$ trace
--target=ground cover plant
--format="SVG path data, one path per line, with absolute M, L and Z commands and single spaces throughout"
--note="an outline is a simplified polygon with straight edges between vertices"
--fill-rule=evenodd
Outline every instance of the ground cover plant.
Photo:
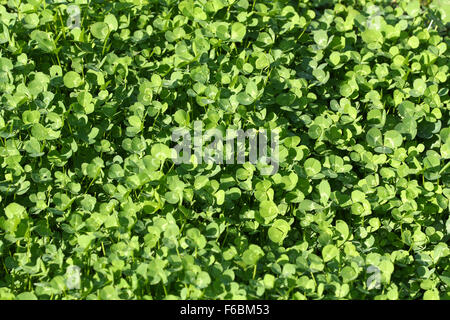
M 0 0 L 0 299 L 450 299 L 449 201 L 450 197 L 449 56 L 449 1 L 369 1 L 207 0 L 159 1 L 129 0 L 113 1 Z M 279 170 L 271 175 L 261 175 L 257 164 L 173 163 L 171 133 L 176 126 L 191 129 L 194 121 L 202 121 L 206 129 L 265 129 L 280 132 Z

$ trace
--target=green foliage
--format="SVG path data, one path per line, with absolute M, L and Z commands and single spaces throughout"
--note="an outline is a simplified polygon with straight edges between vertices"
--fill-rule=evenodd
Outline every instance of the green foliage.
M 260 0 L 74 1 L 80 8 L 79 28 L 71 23 L 73 11 L 62 1 L 0 0 L 0 299 L 393 299 L 450 299 L 450 225 L 449 32 L 450 10 L 446 1 L 369 0 L 317 1 Z M 179 126 L 193 132 L 196 119 L 203 122 L 205 129 L 276 129 L 280 132 L 279 171 L 272 175 L 260 175 L 260 164 L 212 164 L 193 160 L 187 165 L 172 162 L 171 130 Z M 66 271 L 76 266 L 79 273 Z

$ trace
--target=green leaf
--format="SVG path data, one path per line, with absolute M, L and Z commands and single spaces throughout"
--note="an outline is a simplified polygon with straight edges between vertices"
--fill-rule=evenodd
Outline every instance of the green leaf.
M 113 286 L 109 285 L 104 287 L 100 290 L 99 298 L 102 300 L 118 300 L 119 298 L 117 294 L 116 290 Z
M 352 190 L 351 197 L 353 202 L 362 202 L 366 198 L 364 193 L 358 190 L 354 190 L 353 192 Z
M 174 115 L 174 120 L 181 126 L 185 126 L 189 124 L 189 117 L 187 112 L 183 110 L 178 110 Z
M 425 82 L 423 79 L 419 78 L 417 79 L 415 79 L 413 83 L 413 88 L 415 92 L 415 94 L 419 96 L 423 95 L 427 87 Z
M 245 25 L 239 22 L 234 22 L 231 27 L 231 41 L 236 42 L 241 42 L 245 36 L 246 32 L 246 28 Z
M 264 251 L 257 245 L 253 244 L 250 244 L 247 250 L 244 251 L 242 255 L 242 260 L 246 266 L 252 266 L 256 264 L 260 258 L 264 255 Z
M 28 124 L 39 123 L 39 120 L 41 115 L 39 111 L 35 110 L 27 110 L 23 112 L 22 117 L 24 124 Z
M 39 141 L 43 141 L 47 139 L 49 137 L 46 129 L 43 125 L 39 123 L 35 123 L 32 127 L 31 129 L 31 133 L 34 138 Z
M 159 143 L 152 146 L 151 151 L 152 156 L 161 161 L 163 161 L 169 158 L 171 158 L 171 153 L 172 155 L 171 149 L 167 146 L 161 143 Z
M 30 38 L 35 41 L 40 49 L 48 53 L 52 53 L 56 51 L 56 47 L 55 43 L 51 34 L 39 30 L 35 30 L 30 34 Z
M 416 17 L 420 12 L 420 1 L 418 0 L 410 0 L 412 1 L 408 1 L 405 9 L 407 14 L 412 17 Z
M 255 67 L 260 70 L 265 68 L 269 67 L 270 63 L 270 61 L 267 55 L 261 52 L 261 53 L 258 54 L 258 57 L 255 63 Z
M 402 145 L 403 139 L 401 134 L 397 131 L 393 130 L 388 130 L 384 135 L 384 146 L 389 147 L 387 148 L 395 149 Z
M 438 291 L 436 290 L 428 290 L 424 293 L 423 298 L 423 300 L 440 300 L 440 296 Z
M 314 33 L 314 40 L 317 45 L 320 49 L 325 49 L 328 43 L 328 36 L 326 31 L 324 30 L 319 30 L 315 32 Z
M 239 103 L 243 105 L 249 105 L 253 103 L 254 101 L 254 100 L 251 96 L 244 92 L 239 92 L 241 93 L 237 94 L 236 98 Z
M 104 21 L 108 26 L 109 30 L 114 31 L 116 31 L 118 28 L 118 22 L 116 18 L 113 14 L 109 14 L 105 16 Z
M 320 200 L 323 205 L 325 205 L 330 197 L 331 191 L 331 187 L 328 181 L 327 180 L 323 180 L 319 183 L 318 188 L 320 195 Z
M 314 176 L 320 172 L 321 170 L 321 163 L 316 159 L 312 158 L 308 158 L 305 162 L 304 164 L 304 168 L 306 173 L 308 177 Z
M 41 150 L 41 145 L 39 142 L 35 137 L 31 137 L 30 140 L 26 141 L 24 144 L 24 149 L 29 153 L 31 157 L 38 157 L 44 155 L 43 151 L 42 153 Z
M 284 220 L 278 219 L 274 221 L 274 222 L 268 231 L 268 236 L 270 240 L 276 243 L 282 243 L 283 241 L 286 237 L 290 229 L 290 225 Z
M 180 198 L 176 192 L 168 191 L 170 192 L 166 192 L 165 197 L 168 203 L 175 204 L 177 204 L 180 200 Z
M 377 128 L 372 128 L 367 131 L 366 138 L 368 144 L 373 147 L 381 146 L 382 144 L 382 135 L 381 131 Z
M 273 219 L 279 212 L 279 210 L 277 206 L 274 202 L 269 200 L 265 200 L 260 203 L 260 211 L 261 217 L 262 217 L 266 219 Z
M 18 294 L 15 299 L 18 300 L 39 300 L 33 292 L 23 292 L 19 294 Z
M 16 219 L 14 218 L 24 219 L 27 215 L 25 207 L 24 207 L 21 205 L 14 202 L 9 204 L 8 204 L 5 209 L 5 215 L 6 215 L 8 219 Z
M 79 74 L 73 71 L 70 71 L 65 74 L 63 79 L 64 83 L 64 85 L 68 88 L 75 88 L 79 87 L 82 83 L 83 82 L 82 79 Z
M 349 228 L 346 222 L 342 220 L 338 220 L 336 223 L 336 229 L 340 234 L 344 240 L 347 240 L 349 236 Z
M 356 279 L 358 275 L 357 271 L 352 267 L 350 266 L 345 266 L 341 271 L 341 276 L 345 284 L 352 281 Z
M 87 249 L 95 238 L 95 236 L 91 234 L 87 235 L 82 235 L 78 237 L 77 241 L 80 248 L 84 250 Z
M 326 245 L 322 250 L 322 255 L 324 262 L 327 262 L 332 260 L 339 255 L 339 251 L 337 247 L 333 245 L 329 244 L 330 245 Z
M 382 33 L 380 31 L 372 29 L 368 29 L 361 33 L 362 40 L 367 43 L 369 44 L 372 43 L 383 43 L 384 40 L 383 37 Z
M 318 210 L 322 209 L 323 207 L 315 202 L 308 199 L 304 199 L 306 200 L 301 201 L 299 206 L 299 210 L 305 211 L 309 211 Z
M 101 22 L 97 22 L 93 24 L 90 26 L 90 30 L 93 36 L 98 39 L 103 40 L 107 37 L 110 31 L 109 26 L 109 24 L 113 23 L 111 18 L 109 18 L 108 21 L 110 23 Z
M 204 176 L 199 176 L 195 178 L 194 187 L 194 188 L 198 190 L 199 189 L 203 188 L 208 182 L 209 181 L 208 177 Z

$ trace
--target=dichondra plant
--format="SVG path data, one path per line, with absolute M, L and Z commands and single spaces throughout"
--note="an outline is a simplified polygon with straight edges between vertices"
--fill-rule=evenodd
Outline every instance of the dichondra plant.
M 450 221 L 449 36 L 450 6 L 447 0 L 319 0 L 315 1 L 265 0 L 74 0 L 0 0 L 0 299 L 450 299 Z M 238 146 L 244 161 L 202 161 L 194 151 L 179 162 L 174 161 L 174 130 L 181 130 L 192 137 L 192 146 L 207 147 L 213 140 L 195 135 L 195 122 L 226 137 L 227 132 L 277 132 L 277 150 L 267 147 L 268 157 L 276 157 L 277 168 L 269 174 L 261 174 L 267 163 L 249 160 L 252 155 L 249 136 Z M 229 155 L 231 146 L 211 149 L 211 155 Z

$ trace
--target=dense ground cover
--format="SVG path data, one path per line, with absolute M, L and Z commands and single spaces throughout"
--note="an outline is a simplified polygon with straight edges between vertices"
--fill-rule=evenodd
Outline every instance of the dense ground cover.
M 235 0 L 163 1 L 75 1 L 73 7 L 62 1 L 0 0 L 0 299 L 163 299 L 449 299 L 450 281 L 449 159 L 450 155 L 449 103 L 449 3 L 445 1 L 260 1 Z M 170 157 L 171 133 L 174 127 L 192 128 L 193 120 L 201 120 L 206 128 L 262 128 L 280 131 L 279 172 L 263 176 L 255 164 L 174 164 Z

